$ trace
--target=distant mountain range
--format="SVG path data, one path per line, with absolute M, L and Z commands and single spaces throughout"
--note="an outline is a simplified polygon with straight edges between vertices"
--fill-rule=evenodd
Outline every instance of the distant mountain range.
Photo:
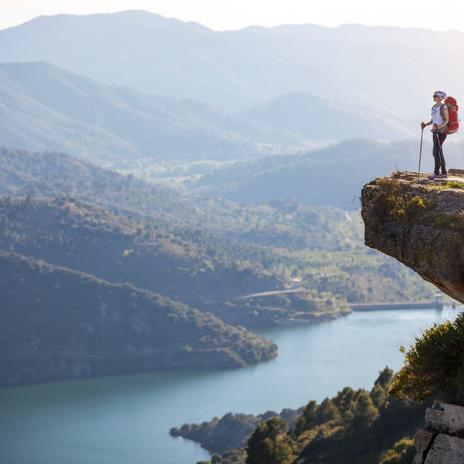
M 132 175 L 125 175 L 61 153 L 51 152 L 31 152 L 0 147 L 0 194 L 21 197 L 28 197 L 70 198 L 136 219 L 155 223 L 176 235 L 187 236 L 201 247 L 209 240 L 218 243 L 220 249 L 228 248 L 228 253 L 244 259 L 247 253 L 251 254 L 251 250 L 246 250 L 244 243 L 268 246 L 291 246 L 336 249 L 344 242 L 357 240 L 362 225 L 348 220 L 345 211 L 323 208 L 306 207 L 300 202 L 281 200 L 259 205 L 245 205 L 222 199 L 209 198 L 205 200 L 193 196 L 189 193 L 149 183 Z M 239 248 L 234 245 L 234 241 L 242 242 Z M 344 229 L 342 233 L 335 232 L 340 228 Z M 209 254 L 215 249 L 209 246 Z
M 100 164 L 122 167 L 132 166 L 135 162 L 147 164 L 159 161 L 170 162 L 191 161 L 204 159 L 219 160 L 255 158 L 261 153 L 318 143 L 358 136 L 364 133 L 368 138 L 393 139 L 410 135 L 395 119 L 360 107 L 340 105 L 301 93 L 285 95 L 237 114 L 216 110 L 205 104 L 189 100 L 155 96 L 125 88 L 101 84 L 44 62 L 0 64 L 0 140 L 7 145 L 30 150 L 56 150 L 76 155 Z
M 75 154 L 98 163 L 123 166 L 141 158 L 156 160 L 177 161 L 181 159 L 209 159 L 240 158 L 246 153 L 250 156 L 257 149 L 248 136 L 254 132 L 259 138 L 259 132 L 237 118 L 214 110 L 203 104 L 191 101 L 160 97 L 139 93 L 129 89 L 101 84 L 43 62 L 22 64 L 0 64 L 0 139 L 5 145 L 32 150 L 57 150 Z
M 266 202 L 274 199 L 285 198 L 310 205 L 329 206 L 350 210 L 359 208 L 358 198 L 361 187 L 379 173 L 389 173 L 398 169 L 417 169 L 418 148 L 416 143 L 407 141 L 399 142 L 383 143 L 359 139 L 353 139 L 302 154 L 283 156 L 270 156 L 254 161 L 237 162 L 219 169 L 201 178 L 195 186 L 202 194 L 214 196 L 223 196 L 231 200 L 246 203 Z M 432 157 L 429 153 L 429 146 L 425 144 L 422 169 L 430 168 Z
M 244 110 L 240 115 L 245 119 L 278 132 L 288 133 L 301 142 L 310 140 L 323 141 L 329 140 L 336 141 L 358 137 L 379 140 L 395 140 L 412 136 L 412 132 L 408 130 L 396 119 L 360 106 L 339 104 L 301 92 L 294 92 L 280 96 Z
M 435 56 L 440 56 L 440 86 L 451 94 L 462 95 L 464 88 L 461 77 L 464 73 L 463 42 L 464 34 L 460 32 L 438 32 L 425 30 L 351 25 L 329 28 L 309 24 L 280 26 L 271 28 L 251 27 L 235 31 L 217 32 L 195 23 L 187 23 L 142 11 L 126 11 L 117 13 L 81 16 L 63 15 L 37 18 L 19 26 L 0 31 L 0 61 L 9 62 L 44 60 L 71 71 L 81 73 L 104 83 L 131 86 L 141 91 L 178 98 L 184 97 L 206 102 L 227 110 L 240 110 L 278 96 L 297 91 L 345 104 L 357 104 L 410 121 L 409 127 L 415 128 L 416 120 L 428 112 L 432 93 L 438 85 L 432 64 Z

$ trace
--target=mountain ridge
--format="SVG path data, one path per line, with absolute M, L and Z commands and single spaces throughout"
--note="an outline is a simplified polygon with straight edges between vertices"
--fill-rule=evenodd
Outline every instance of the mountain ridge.
M 393 117 L 358 105 L 343 105 L 321 97 L 295 91 L 279 96 L 243 110 L 238 114 L 246 119 L 262 126 L 286 132 L 302 139 L 302 141 L 315 140 L 327 141 L 349 139 L 365 134 L 367 138 L 379 140 L 386 139 L 390 140 L 410 137 L 414 134 L 406 128 L 402 123 Z
M 179 88 L 183 96 L 205 101 L 217 107 L 239 110 L 262 101 L 294 90 L 305 91 L 313 94 L 331 96 L 337 101 L 348 104 L 360 103 L 367 107 L 387 109 L 398 117 L 406 116 L 419 119 L 428 106 L 424 107 L 424 95 L 429 95 L 435 81 L 424 72 L 427 67 L 429 54 L 441 51 L 444 56 L 443 86 L 451 93 L 458 94 L 462 86 L 456 77 L 462 69 L 459 58 L 463 53 L 457 44 L 463 33 L 382 27 L 378 28 L 351 25 L 334 28 L 303 25 L 271 28 L 257 28 L 220 32 L 176 20 L 170 20 L 156 16 L 156 27 L 134 27 L 134 14 L 122 12 L 112 15 L 74 17 L 72 26 L 62 27 L 63 17 L 48 17 L 37 22 L 47 22 L 47 30 L 41 30 L 42 36 L 37 36 L 29 23 L 0 31 L 0 61 L 31 61 L 43 59 L 70 70 L 80 72 L 100 81 L 132 86 L 142 91 L 179 97 Z M 410 105 L 400 107 L 392 97 L 399 87 L 408 98 Z M 128 25 L 130 32 L 123 41 L 119 36 L 124 19 Z M 79 34 L 74 22 L 84 25 L 88 35 Z M 409 84 L 409 76 L 422 75 L 422 81 Z M 143 24 L 151 13 L 138 14 Z M 74 55 L 68 50 L 78 48 L 80 52 Z M 156 47 L 161 37 L 164 47 Z M 107 58 L 121 56 L 118 62 Z M 58 31 L 62 32 L 61 41 L 57 40 Z M 101 27 L 94 27 L 99 20 Z M 457 68 L 452 70 L 448 62 Z
M 258 136 L 262 132 L 245 121 L 195 101 L 144 94 L 124 87 L 110 86 L 62 69 L 44 61 L 25 63 L 0 63 L 0 79 L 4 101 L 0 109 L 5 123 L 0 126 L 0 134 L 7 145 L 25 149 L 49 149 L 69 152 L 103 164 L 122 164 L 132 162 L 138 158 L 146 158 L 171 160 L 181 158 L 196 158 L 200 155 L 206 158 L 242 157 L 244 153 L 251 155 L 259 150 L 250 138 L 251 132 Z

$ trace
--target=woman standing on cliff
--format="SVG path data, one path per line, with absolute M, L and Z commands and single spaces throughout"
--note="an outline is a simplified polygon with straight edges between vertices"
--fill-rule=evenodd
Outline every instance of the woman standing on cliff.
M 446 93 L 442 91 L 437 91 L 433 94 L 434 104 L 431 111 L 431 119 L 428 123 L 422 122 L 421 125 L 422 129 L 433 124 L 432 130 L 433 136 L 433 153 L 435 164 L 434 173 L 428 178 L 432 180 L 438 178 L 447 178 L 447 172 L 445 160 L 443 152 L 443 143 L 445 142 L 447 135 L 447 128 L 449 121 L 449 113 L 447 105 L 442 102 L 446 97 Z

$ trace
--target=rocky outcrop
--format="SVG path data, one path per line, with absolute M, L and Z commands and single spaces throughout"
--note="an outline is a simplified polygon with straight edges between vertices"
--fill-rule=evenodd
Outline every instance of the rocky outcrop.
M 362 215 L 365 225 L 365 243 L 369 246 L 390 255 L 414 270 L 445 293 L 459 301 L 464 303 L 464 178 L 460 177 L 431 181 L 414 173 L 397 173 L 387 178 L 379 178 L 365 186 L 362 191 Z M 435 401 L 432 407 L 426 410 L 424 427 L 417 432 L 415 439 L 417 453 L 412 464 L 464 464 L 464 407 Z
M 430 181 L 411 173 L 397 173 L 391 177 L 379 178 L 365 186 L 362 191 L 362 215 L 365 225 L 365 242 L 368 246 L 388 254 L 418 272 L 421 276 L 458 301 L 464 302 L 464 178 Z
M 464 407 L 439 402 L 435 402 L 432 407 L 426 410 L 425 421 L 425 428 L 418 431 L 416 435 L 416 446 L 417 452 L 413 464 L 462 464 L 464 461 Z

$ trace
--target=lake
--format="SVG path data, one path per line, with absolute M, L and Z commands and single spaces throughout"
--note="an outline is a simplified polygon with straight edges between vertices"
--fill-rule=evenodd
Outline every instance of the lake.
M 387 365 L 396 370 L 402 365 L 401 344 L 409 345 L 424 328 L 455 316 L 456 310 L 446 309 L 442 312 L 434 310 L 359 312 L 337 320 L 312 326 L 269 330 L 261 333 L 275 341 L 279 347 L 279 357 L 269 362 L 242 369 L 215 371 L 188 371 L 93 379 L 0 390 L 0 464 L 192 464 L 209 457 L 208 453 L 192 442 L 168 436 L 168 428 L 188 422 L 203 421 L 230 411 L 237 412 L 259 413 L 272 409 L 278 411 L 285 407 L 300 407 L 312 399 L 319 400 L 332 395 L 345 386 L 370 388 L 379 371 Z

